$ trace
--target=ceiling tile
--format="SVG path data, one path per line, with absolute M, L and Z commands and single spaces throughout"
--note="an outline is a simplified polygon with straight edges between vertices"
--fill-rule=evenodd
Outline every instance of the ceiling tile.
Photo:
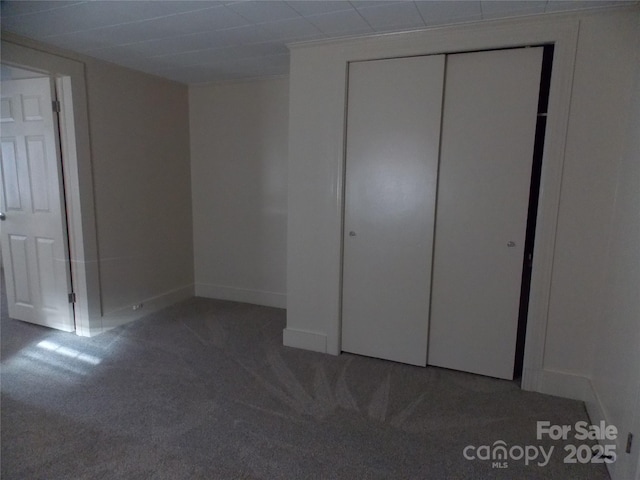
M 196 33 L 209 32 L 218 28 L 223 28 L 235 27 L 248 24 L 248 21 L 223 6 L 217 6 L 202 10 L 157 18 L 145 21 L 127 23 L 119 25 L 47 37 L 46 41 L 61 47 L 74 49 L 70 46 L 77 42 L 78 47 L 74 50 L 84 52 L 100 48 L 120 45 L 125 45 L 158 40 L 167 40 Z
M 306 17 L 308 21 L 312 23 L 324 33 L 328 35 L 347 35 L 365 33 L 374 31 L 369 24 L 363 19 L 359 13 L 354 10 L 341 11 L 325 14 Z
M 358 8 L 359 13 L 375 30 L 386 29 L 391 27 L 404 28 L 416 28 L 425 25 L 422 19 L 421 15 L 416 6 L 413 2 L 403 2 L 392 4 L 362 8 Z
M 549 0 L 545 10 L 547 12 L 553 12 L 570 10 L 603 7 L 638 3 L 634 1 L 616 1 L 610 0 L 606 1 L 584 0 Z
M 282 1 L 270 0 L 214 1 L 210 0 L 62 1 L 20 1 L 2 0 L 2 28 L 73 51 L 82 52 L 115 63 L 187 83 L 199 83 L 280 74 L 288 72 L 289 56 L 285 43 L 325 38 L 405 30 L 431 25 L 441 25 L 518 15 L 639 3 L 635 1 L 587 1 L 537 0 L 533 1 L 461 0 L 384 0 L 298 0 Z
M 253 25 L 248 26 L 243 26 L 229 29 L 219 30 L 217 32 L 223 40 L 231 44 L 247 44 L 268 42 L 273 40 L 272 36 L 269 31 L 261 28 L 257 28 Z
M 209 31 L 236 27 L 250 24 L 251 23 L 225 6 L 216 6 L 201 10 L 164 17 L 139 23 L 140 28 L 144 28 L 157 32 L 158 38 L 196 33 L 204 31 Z M 208 2 L 201 2 L 205 4 Z
M 207 0 L 206 1 L 192 0 L 116 0 L 106 0 L 110 4 L 116 4 L 118 7 L 135 14 L 135 19 L 139 21 L 149 19 L 208 9 L 217 6 L 222 6 L 227 2 Z M 95 4 L 96 0 L 92 0 Z M 98 0 L 104 2 L 105 0 Z
M 263 23 L 272 22 L 299 17 L 299 13 L 294 10 L 283 1 L 265 0 L 254 2 L 240 2 L 228 5 L 226 7 L 235 12 L 243 17 L 253 23 Z
M 3 19 L 17 15 L 22 15 L 48 11 L 60 8 L 64 8 L 71 5 L 83 3 L 79 1 L 60 1 L 54 2 L 50 1 L 22 1 L 2 2 L 1 12 Z
M 44 37 L 94 29 L 111 26 L 143 21 L 165 15 L 171 15 L 196 9 L 210 9 L 218 2 L 181 2 L 175 1 L 161 2 L 139 1 L 95 1 L 76 4 L 61 8 L 25 15 L 3 19 L 3 27 L 34 38 L 40 39 Z
M 260 24 L 256 26 L 257 30 L 269 36 L 269 40 L 281 40 L 288 39 L 303 40 L 313 38 L 317 38 L 324 35 L 319 29 L 307 20 L 299 16 L 298 18 L 269 23 Z
M 480 1 L 471 1 L 464 0 L 460 1 L 420 1 L 414 2 L 419 10 L 426 25 L 436 25 L 477 20 L 481 20 L 482 16 Z
M 160 25 L 155 21 L 147 21 L 131 23 L 85 31 L 73 32 L 62 35 L 58 35 L 46 38 L 46 41 L 53 44 L 65 48 L 69 48 L 74 43 L 78 44 L 76 50 L 83 52 L 100 48 L 113 46 L 124 45 L 163 38 L 170 38 L 179 34 L 179 31 L 173 30 L 171 26 Z
M 354 10 L 354 7 L 348 1 L 342 0 L 311 1 L 311 0 L 286 1 L 286 3 L 299 13 L 304 16 L 317 15 L 346 10 Z
M 149 56 L 154 56 L 169 55 L 215 47 L 223 47 L 232 45 L 226 38 L 223 31 L 212 31 L 174 37 L 155 39 L 127 44 L 126 48 L 138 54 Z
M 269 43 L 265 43 L 241 46 L 245 50 L 241 57 L 270 57 L 283 55 L 288 57 L 289 53 L 289 48 L 280 42 L 271 42 Z
M 229 28 L 250 23 L 240 16 L 223 6 L 217 5 L 206 9 L 156 18 L 144 21 L 130 22 L 117 25 L 66 33 L 48 37 L 43 40 L 49 43 L 74 50 L 71 45 L 76 41 L 80 47 L 75 51 L 85 51 L 93 49 L 170 38 L 219 29 Z M 203 6 L 210 2 L 198 2 Z
M 350 2 L 356 9 L 364 8 L 382 6 L 386 5 L 407 3 L 409 0 L 351 0 Z
M 118 45 L 112 41 L 112 38 L 105 35 L 97 35 L 95 31 L 91 31 L 90 33 L 84 32 L 74 32 L 63 35 L 45 38 L 46 43 L 62 48 L 81 53 L 86 53 L 94 50 L 112 47 Z M 110 31 L 112 29 L 105 29 Z
M 482 17 L 486 19 L 505 17 L 540 13 L 544 13 L 547 2 L 546 0 L 540 1 L 533 0 L 527 1 L 494 0 L 489 1 L 481 1 Z
M 47 36 L 52 35 L 105 26 L 115 23 L 119 23 L 127 21 L 126 17 L 120 16 L 116 14 L 110 14 L 108 18 L 95 18 L 91 13 L 85 4 L 79 4 L 62 8 L 25 15 L 6 18 L 2 17 L 2 28 L 20 34 L 33 38 L 41 39 Z

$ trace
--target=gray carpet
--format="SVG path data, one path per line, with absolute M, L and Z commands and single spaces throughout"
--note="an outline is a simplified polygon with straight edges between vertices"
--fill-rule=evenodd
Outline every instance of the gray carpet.
M 603 465 L 564 464 L 564 442 L 536 441 L 536 419 L 564 425 L 587 419 L 582 403 L 523 391 L 514 383 L 434 368 L 420 368 L 346 354 L 336 357 L 282 347 L 281 340 L 286 317 L 284 310 L 195 298 L 94 338 L 88 339 L 8 319 L 3 297 L 1 332 L 2 389 L 1 408 L 1 479 L 465 479 L 608 479 Z M 492 468 L 491 461 L 467 460 L 462 456 L 465 445 L 490 445 L 499 440 L 514 445 L 556 446 L 548 466 L 524 465 L 524 461 L 509 460 L 507 469 Z

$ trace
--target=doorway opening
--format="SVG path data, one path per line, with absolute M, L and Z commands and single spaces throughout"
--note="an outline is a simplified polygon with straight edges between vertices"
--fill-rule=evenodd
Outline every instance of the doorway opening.
M 544 45 L 539 96 L 534 148 L 526 231 L 518 321 L 514 370 L 514 380 L 521 382 L 523 369 L 527 321 L 529 305 L 532 273 L 535 238 L 542 171 L 542 166 L 549 99 L 554 49 L 554 45 Z

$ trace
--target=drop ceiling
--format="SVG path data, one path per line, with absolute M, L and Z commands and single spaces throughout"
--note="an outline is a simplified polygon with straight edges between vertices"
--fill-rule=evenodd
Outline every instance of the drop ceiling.
M 621 1 L 418 1 L 312 0 L 290 1 L 254 0 L 236 1 L 170 1 L 116 1 L 1 1 L 0 12 L 2 29 L 52 45 L 186 84 L 195 84 L 288 74 L 289 60 L 287 44 L 295 42 L 413 30 L 431 26 L 614 5 L 636 3 Z

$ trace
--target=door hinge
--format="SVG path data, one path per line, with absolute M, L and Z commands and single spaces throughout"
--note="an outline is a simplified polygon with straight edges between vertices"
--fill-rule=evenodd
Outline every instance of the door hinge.
M 61 104 L 59 100 L 53 100 L 52 102 L 52 106 L 53 112 L 58 113 L 62 112 L 61 111 Z
M 631 449 L 633 440 L 633 434 L 629 432 L 626 445 L 626 453 L 631 453 Z
M 76 294 L 72 292 L 68 294 L 68 299 L 69 303 L 76 303 Z

